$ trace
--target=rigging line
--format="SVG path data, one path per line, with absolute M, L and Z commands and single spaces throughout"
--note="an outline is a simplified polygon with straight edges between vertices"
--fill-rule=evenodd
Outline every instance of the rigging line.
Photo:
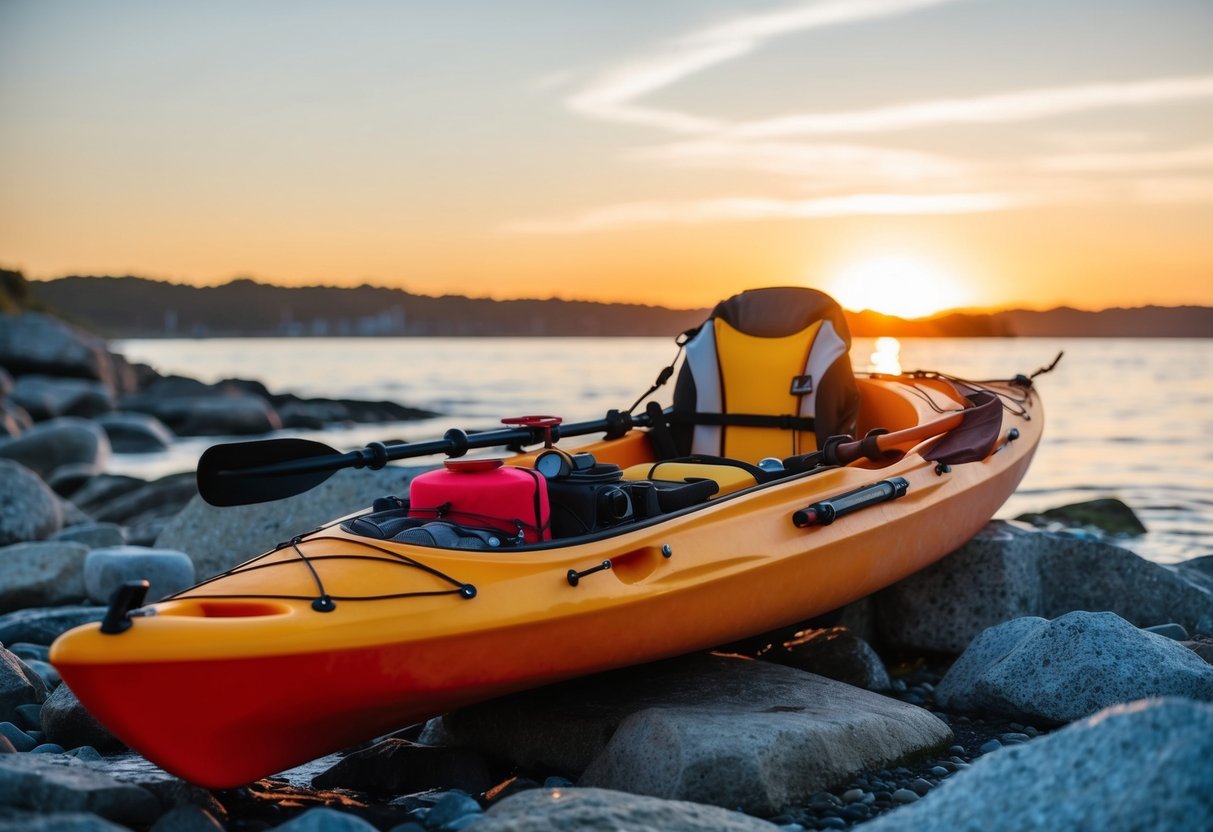
M 333 601 L 366 601 L 387 600 L 404 598 L 440 596 L 456 594 L 461 594 L 461 587 L 456 589 L 419 591 L 371 596 L 324 596 Z M 310 601 L 314 600 L 314 596 L 278 594 L 237 593 L 190 596 L 190 599 L 257 599 Z

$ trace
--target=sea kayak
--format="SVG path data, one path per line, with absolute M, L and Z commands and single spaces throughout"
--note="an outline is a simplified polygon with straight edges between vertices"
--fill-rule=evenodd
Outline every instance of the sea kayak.
M 935 373 L 848 375 L 855 440 L 796 438 L 803 452 L 758 465 L 702 454 L 673 459 L 661 453 L 659 410 L 630 427 L 566 453 L 543 447 L 496 462 L 478 461 L 416 477 L 412 498 L 385 502 L 300 536 L 167 600 L 139 608 L 115 599 L 106 622 L 78 627 L 55 641 L 49 659 L 89 711 L 128 746 L 185 780 L 213 788 L 235 787 L 468 704 L 578 676 L 707 649 L 825 614 L 894 583 L 949 554 L 982 528 L 1021 481 L 1040 440 L 1044 419 L 1033 382 L 1022 374 L 1006 381 L 963 382 Z M 535 496 L 510 512 L 535 511 L 536 523 L 470 522 L 484 513 L 491 487 Z M 594 495 L 581 510 L 585 530 L 558 520 L 570 492 Z M 723 428 L 754 431 L 764 420 L 748 417 Z M 555 423 L 531 420 L 531 444 Z M 442 488 L 464 489 L 479 502 L 464 504 Z M 799 431 L 810 422 L 785 419 L 784 430 Z

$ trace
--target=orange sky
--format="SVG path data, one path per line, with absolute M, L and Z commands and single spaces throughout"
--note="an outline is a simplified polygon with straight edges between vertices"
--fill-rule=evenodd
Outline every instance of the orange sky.
M 0 7 L 0 264 L 42 279 L 68 273 L 129 274 L 211 285 L 242 275 L 281 284 L 394 285 L 425 293 L 573 297 L 701 307 L 748 286 L 803 283 L 835 292 L 846 304 L 905 314 L 955 306 L 1082 306 L 1213 303 L 1213 8 L 1202 0 L 1072 0 L 831 0 L 749 3 L 712 0 L 574 5 L 552 2 L 405 4 L 382 2 L 259 4 L 11 0 Z

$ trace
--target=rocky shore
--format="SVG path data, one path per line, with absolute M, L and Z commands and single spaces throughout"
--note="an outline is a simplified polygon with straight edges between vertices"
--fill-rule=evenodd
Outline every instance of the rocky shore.
M 416 468 L 341 473 L 307 494 L 260 506 L 217 510 L 197 499 L 190 474 L 149 483 L 105 474 L 106 455 L 125 452 L 124 435 L 169 441 L 183 432 L 253 433 L 309 415 L 323 423 L 369 413 L 401 419 L 394 406 L 286 400 L 242 381 L 208 386 L 130 366 L 89 337 L 45 316 L 25 315 L 0 324 L 0 434 L 0 513 L 0 830 L 448 830 L 647 829 L 676 830 L 913 830 L 1196 829 L 1213 827 L 1213 556 L 1163 567 L 1116 546 L 1112 532 L 1133 533 L 1131 510 L 1100 500 L 1031 518 L 1037 524 L 997 522 L 938 564 L 833 616 L 699 655 L 599 675 L 466 708 L 240 789 L 211 792 L 181 781 L 127 750 L 84 710 L 47 661 L 49 645 L 61 631 L 101 617 L 110 591 L 127 578 L 148 578 L 153 598 L 172 593 L 284 538 L 404 488 Z

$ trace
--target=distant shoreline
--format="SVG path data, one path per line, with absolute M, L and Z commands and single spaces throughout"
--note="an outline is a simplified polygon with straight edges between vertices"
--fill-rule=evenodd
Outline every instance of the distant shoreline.
M 107 338 L 418 337 L 671 337 L 704 321 L 709 309 L 672 309 L 648 305 L 548 299 L 494 300 L 453 295 L 433 297 L 382 287 L 283 287 L 242 279 L 212 287 L 197 287 L 133 277 L 70 277 L 28 283 L 29 294 L 38 302 L 68 320 Z M 1065 307 L 1041 311 L 1016 309 L 991 312 L 948 312 L 925 319 L 904 319 L 868 311 L 845 313 L 854 337 L 1006 337 L 1213 338 L 1213 308 L 1200 306 L 1146 307 L 1086 311 Z

